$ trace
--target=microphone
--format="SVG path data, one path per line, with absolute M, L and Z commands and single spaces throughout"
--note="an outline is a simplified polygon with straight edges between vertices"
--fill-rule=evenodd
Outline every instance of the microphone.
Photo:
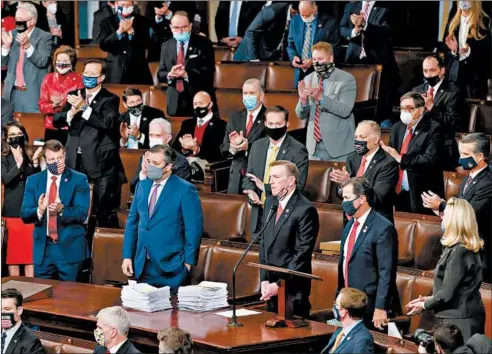
M 279 205 L 279 201 L 275 198 L 271 206 L 265 222 L 260 231 L 256 233 L 252 240 L 247 247 L 236 264 L 233 270 L 232 279 L 232 292 L 233 296 L 232 303 L 232 315 L 231 322 L 227 325 L 230 327 L 239 327 L 243 326 L 241 323 L 237 322 L 236 309 L 236 296 L 235 292 L 236 286 L 236 273 L 239 266 L 247 254 L 263 232 L 270 221 L 272 217 L 276 212 Z

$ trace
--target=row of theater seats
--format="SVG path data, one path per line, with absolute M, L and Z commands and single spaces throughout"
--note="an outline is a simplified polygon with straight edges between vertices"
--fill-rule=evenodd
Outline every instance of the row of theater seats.
M 197 284 L 204 280 L 220 282 L 228 283 L 229 295 L 232 285 L 231 271 L 247 245 L 235 242 L 202 239 L 199 254 L 198 264 L 192 268 L 192 284 Z M 127 281 L 121 272 L 121 254 L 123 239 L 122 230 L 108 229 L 96 229 L 94 236 L 92 248 L 92 283 L 99 285 L 112 284 Z M 338 257 L 315 254 L 312 259 L 313 274 L 320 276 L 324 281 L 313 281 L 310 300 L 312 305 L 312 319 L 323 321 L 329 318 L 334 299 L 336 294 L 338 267 Z M 255 246 L 246 257 L 237 274 L 237 283 L 236 293 L 240 302 L 244 305 L 248 304 L 258 304 L 260 284 L 259 269 L 247 266 L 248 262 L 259 262 L 258 246 Z M 397 285 L 403 312 L 405 313 L 404 307 L 411 299 L 432 294 L 433 279 L 422 276 L 421 270 L 399 267 L 397 275 Z M 409 318 L 405 316 L 399 316 L 398 321 L 406 332 L 412 332 L 421 327 L 431 329 L 431 324 L 420 316 Z M 491 284 L 482 284 L 481 293 L 486 306 L 487 319 L 486 332 L 488 336 L 492 335 L 491 319 L 492 289 Z

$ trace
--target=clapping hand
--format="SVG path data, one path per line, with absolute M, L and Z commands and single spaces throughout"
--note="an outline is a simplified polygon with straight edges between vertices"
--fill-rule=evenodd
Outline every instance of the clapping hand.
M 63 209 L 63 205 L 60 200 L 59 197 L 57 197 L 54 203 L 49 204 L 49 211 L 52 213 L 60 213 Z
M 426 302 L 429 297 L 425 297 L 419 296 L 420 297 L 409 302 L 406 306 L 406 308 L 410 311 L 406 314 L 410 316 L 417 315 L 423 311 L 425 300 Z
M 39 197 L 38 202 L 38 209 L 43 216 L 48 207 L 48 199 L 45 195 L 44 193 Z
M 60 37 L 61 39 L 62 35 L 62 31 L 60 27 L 50 27 L 50 33 L 54 36 Z
M 436 194 L 431 191 L 427 191 L 429 192 L 423 192 L 421 195 L 423 201 L 423 205 L 424 207 L 429 209 L 438 210 L 441 202 L 442 201 L 440 197 Z
M 2 45 L 9 50 L 13 42 L 13 37 L 12 32 L 8 32 L 3 28 L 2 27 L 1 33 L 1 37 Z
M 35 166 L 39 165 L 39 161 L 41 154 L 43 150 L 43 148 L 42 147 L 38 147 L 38 148 L 33 155 L 32 160 L 32 161 Z
M 304 81 L 302 79 L 298 84 L 298 92 L 301 102 L 306 103 L 308 99 L 308 94 L 306 91 L 306 85 Z
M 128 126 L 128 123 L 124 122 L 123 121 L 120 125 L 120 134 L 121 138 L 125 144 L 127 142 L 129 138 L 130 130 Z
M 183 150 L 194 150 L 197 144 L 197 139 L 192 137 L 190 134 L 186 134 L 179 138 L 179 141 L 181 145 Z
M 185 74 L 185 70 L 183 65 L 182 64 L 178 64 L 174 66 L 173 66 L 170 71 L 169 74 L 170 77 L 179 78 L 183 77 Z
M 249 177 L 252 182 L 255 183 L 256 187 L 260 190 L 264 192 L 264 188 L 265 189 L 263 181 L 254 175 L 250 173 L 247 173 L 246 176 Z
M 79 89 L 77 95 L 68 95 L 67 98 L 67 102 L 69 102 L 72 106 L 72 108 L 71 109 L 73 114 L 75 114 L 79 112 L 81 110 L 84 103 L 84 100 L 82 96 L 81 97 L 81 92 Z
M 22 148 L 20 145 L 16 147 L 17 148 L 11 147 L 11 150 L 17 166 L 19 169 L 22 165 L 24 160 L 22 149 Z
M 129 18 L 131 19 L 122 19 L 119 23 L 119 27 L 117 31 L 117 33 L 122 34 L 126 32 L 130 35 L 133 31 L 133 25 L 134 17 Z
M 129 134 L 134 137 L 134 138 L 138 140 L 140 138 L 141 134 L 137 125 L 136 124 L 132 124 L 129 128 Z
M 458 44 L 455 35 L 448 35 L 450 36 L 446 37 L 445 42 L 446 45 L 451 51 L 456 53 L 458 50 Z
M 344 165 L 342 169 L 334 169 L 330 172 L 329 176 L 331 181 L 335 182 L 340 184 L 350 179 L 350 175 L 346 169 L 346 168 Z
M 464 54 L 463 55 L 467 53 L 469 49 L 469 45 L 466 43 L 464 47 L 460 49 L 460 54 Z
M 52 102 L 54 107 L 58 107 L 62 105 L 61 104 L 63 100 L 63 96 L 59 95 L 61 96 L 55 95 L 51 95 L 50 98 Z
M 150 152 L 148 150 L 147 153 L 146 151 L 142 160 L 141 167 L 141 173 L 146 176 L 147 176 L 147 168 L 148 164 L 147 160 Z
M 426 93 L 427 94 L 422 94 L 423 99 L 424 97 L 425 105 L 426 109 L 429 111 L 433 108 L 434 104 L 434 96 Z
M 25 31 L 22 33 L 18 33 L 16 39 L 16 40 L 19 44 L 24 50 L 28 48 L 29 48 L 30 44 L 29 39 Z

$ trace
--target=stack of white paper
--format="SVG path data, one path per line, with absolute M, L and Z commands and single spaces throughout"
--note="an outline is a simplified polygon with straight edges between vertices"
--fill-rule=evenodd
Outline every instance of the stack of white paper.
M 134 281 L 129 281 L 129 285 L 123 287 L 121 294 L 122 306 L 128 308 L 134 309 L 147 312 L 154 312 L 172 308 L 170 301 L 170 287 L 157 288 L 144 283 L 137 283 Z
M 227 298 L 228 294 L 226 283 L 202 281 L 199 285 L 180 287 L 178 290 L 178 300 L 180 309 L 201 312 L 214 310 L 228 306 Z

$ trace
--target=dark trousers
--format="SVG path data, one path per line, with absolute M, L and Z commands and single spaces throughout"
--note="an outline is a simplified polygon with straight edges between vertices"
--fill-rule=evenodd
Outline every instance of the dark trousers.
M 77 281 L 84 262 L 80 262 L 70 263 L 66 261 L 61 247 L 58 243 L 54 243 L 51 239 L 47 237 L 45 250 L 43 260 L 40 265 L 34 264 L 34 277 L 48 279 L 58 279 L 62 281 L 68 281 L 75 282 Z M 66 252 L 70 250 L 65 250 Z
M 402 190 L 397 196 L 395 199 L 395 209 L 396 211 L 412 213 L 413 212 L 412 210 L 410 197 L 410 193 L 407 191 Z
M 92 214 L 96 216 L 97 224 L 99 227 L 112 228 L 119 228 L 119 224 L 117 216 L 117 211 L 120 205 L 121 193 L 121 188 L 120 177 L 115 168 L 113 168 L 114 173 L 97 178 L 92 178 L 88 176 L 88 182 L 93 185 L 93 193 L 92 202 L 93 200 Z M 82 159 L 79 153 L 77 157 L 75 169 L 80 172 L 88 175 L 88 174 L 83 165 Z
M 142 282 L 156 287 L 160 287 L 169 286 L 171 291 L 171 295 L 176 295 L 178 290 L 179 286 L 185 286 L 190 284 L 190 273 L 183 263 L 183 270 L 179 273 L 175 275 L 171 275 L 167 276 L 161 271 L 158 265 L 153 263 L 151 259 L 148 258 L 145 263 L 144 268 L 142 273 L 138 279 L 138 282 Z
M 68 136 L 68 131 L 66 130 L 56 129 L 58 130 L 50 129 L 45 129 L 45 131 L 44 138 L 45 142 L 53 139 L 58 141 L 63 144 L 66 148 L 66 144 Z

